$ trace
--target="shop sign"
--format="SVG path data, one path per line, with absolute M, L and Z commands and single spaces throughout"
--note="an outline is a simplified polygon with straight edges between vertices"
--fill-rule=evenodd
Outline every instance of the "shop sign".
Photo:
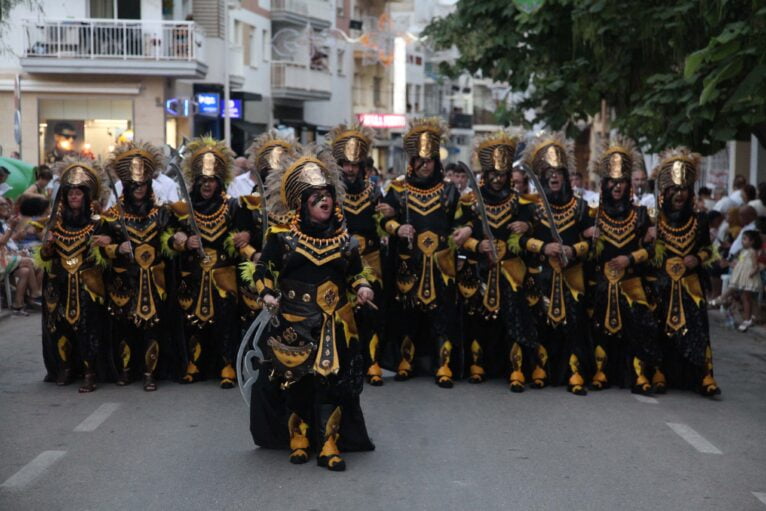
M 406 127 L 406 115 L 402 114 L 389 114 L 368 113 L 364 114 L 360 114 L 357 116 L 360 123 L 364 126 L 372 128 L 393 129 L 402 129 Z
M 200 93 L 196 95 L 196 101 L 198 105 L 198 114 L 203 115 L 217 117 L 221 110 L 221 106 L 220 95 L 217 93 L 209 93 Z

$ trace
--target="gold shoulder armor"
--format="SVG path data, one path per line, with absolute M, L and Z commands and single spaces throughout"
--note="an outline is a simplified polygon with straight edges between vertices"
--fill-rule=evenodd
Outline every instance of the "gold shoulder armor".
M 261 196 L 258 194 L 252 194 L 240 196 L 240 204 L 245 207 L 249 210 L 257 210 L 261 208 L 262 200 Z
M 474 191 L 472 191 L 460 197 L 460 203 L 467 206 L 473 205 L 476 201 L 476 195 Z
M 539 198 L 537 194 L 527 193 L 529 194 L 522 194 L 520 197 L 520 203 L 523 204 L 533 204 L 537 203 Z
M 170 208 L 177 217 L 184 217 L 188 216 L 189 212 L 189 205 L 184 201 L 177 201 L 170 204 Z

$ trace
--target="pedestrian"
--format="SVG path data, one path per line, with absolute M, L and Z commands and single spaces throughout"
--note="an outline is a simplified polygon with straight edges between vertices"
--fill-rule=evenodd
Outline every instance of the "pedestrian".
M 657 316 L 661 322 L 660 344 L 663 352 L 661 365 L 656 368 L 653 378 L 655 392 L 664 393 L 669 385 L 676 388 L 695 389 L 705 396 L 719 395 L 721 391 L 714 377 L 708 317 L 703 286 L 706 282 L 704 264 L 714 257 L 706 214 L 694 211 L 694 184 L 698 174 L 701 156 L 681 146 L 661 153 L 657 179 L 659 190 L 659 209 L 652 263 L 653 294 L 657 302 Z
M 547 197 L 550 211 L 539 198 L 534 207 L 533 228 L 522 237 L 521 244 L 528 253 L 530 272 L 534 282 L 535 294 L 531 297 L 536 306 L 539 342 L 534 359 L 534 368 L 531 376 L 533 388 L 541 388 L 549 384 L 559 385 L 566 383 L 568 391 L 576 395 L 587 395 L 586 380 L 591 370 L 593 353 L 587 333 L 587 318 L 585 314 L 585 281 L 583 264 L 589 252 L 589 243 L 583 235 L 593 224 L 593 217 L 585 201 L 575 195 L 570 183 L 570 169 L 574 169 L 575 161 L 572 141 L 565 138 L 564 134 L 543 132 L 525 147 L 524 161 L 538 177 L 543 190 L 537 191 Z
M 290 446 L 290 463 L 298 464 L 307 463 L 312 446 L 317 453 L 317 464 L 332 471 L 345 471 L 346 464 L 341 452 L 375 449 L 367 433 L 359 399 L 363 389 L 365 369 L 353 311 L 355 304 L 360 307 L 368 306 L 374 298 L 359 251 L 359 241 L 347 232 L 342 211 L 343 188 L 337 166 L 326 150 L 321 156 L 307 147 L 301 153 L 286 156 L 282 167 L 272 172 L 279 177 L 279 193 L 270 195 L 269 208 L 287 209 L 291 216 L 289 227 L 272 229 L 255 270 L 255 287 L 264 303 L 278 318 L 258 341 L 271 363 L 268 377 L 264 374 L 253 386 L 251 401 L 251 429 L 255 443 L 267 447 Z
M 758 294 L 762 291 L 763 287 L 760 274 L 761 268 L 758 261 L 760 248 L 762 243 L 760 233 L 754 230 L 748 230 L 743 233 L 742 240 L 742 248 L 737 255 L 727 291 L 719 301 L 729 308 L 736 302 L 741 307 L 743 320 L 738 327 L 739 331 L 746 332 L 755 320 L 755 312 L 753 307 Z

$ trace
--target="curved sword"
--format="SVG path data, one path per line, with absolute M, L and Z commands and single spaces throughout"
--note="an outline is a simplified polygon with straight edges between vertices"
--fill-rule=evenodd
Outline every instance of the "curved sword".
M 491 248 L 490 261 L 494 266 L 498 261 L 497 248 L 495 244 L 495 239 L 488 221 L 485 204 L 481 192 L 479 185 L 473 172 L 464 162 L 460 161 L 457 163 L 467 175 L 471 186 L 475 192 L 477 207 L 482 225 L 482 229 L 485 237 L 489 240 Z
M 563 248 L 563 240 L 557 228 L 549 201 L 537 176 L 531 168 L 521 161 L 518 161 L 512 165 L 515 168 L 520 169 L 526 173 L 528 177 L 535 187 L 538 192 L 544 211 L 549 223 L 551 234 L 556 243 L 560 244 Z M 562 248 L 562 252 L 559 256 L 560 261 L 565 268 L 568 264 L 568 259 Z
M 266 208 L 265 195 L 265 186 L 259 172 L 256 169 L 255 176 L 255 182 L 261 197 L 261 204 L 262 238 L 261 251 L 265 248 L 266 241 L 268 230 L 268 212 Z
M 241 394 L 248 408 L 250 407 L 251 388 L 257 380 L 264 360 L 264 355 L 258 344 L 261 337 L 267 325 L 271 322 L 272 316 L 269 310 L 264 308 L 252 322 L 241 342 L 238 352 L 236 362 L 236 369 L 238 384 Z

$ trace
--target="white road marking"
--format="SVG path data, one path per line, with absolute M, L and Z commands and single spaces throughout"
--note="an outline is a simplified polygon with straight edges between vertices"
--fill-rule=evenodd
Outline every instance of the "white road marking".
M 648 404 L 657 404 L 660 402 L 655 398 L 651 397 L 642 395 L 634 394 L 633 393 L 633 397 L 640 402 Z
M 76 427 L 74 429 L 75 432 L 91 432 L 98 428 L 111 414 L 119 408 L 119 403 L 104 403 Z
M 666 423 L 669 427 L 697 450 L 702 453 L 711 454 L 722 454 L 722 451 L 721 451 L 692 428 L 684 424 L 678 423 Z
M 766 505 L 766 492 L 752 492 L 755 497 L 762 503 Z
M 57 461 L 66 454 L 66 451 L 44 451 L 23 467 L 17 472 L 0 485 L 0 487 L 12 489 L 17 489 L 22 488 L 32 482 L 41 475 Z

